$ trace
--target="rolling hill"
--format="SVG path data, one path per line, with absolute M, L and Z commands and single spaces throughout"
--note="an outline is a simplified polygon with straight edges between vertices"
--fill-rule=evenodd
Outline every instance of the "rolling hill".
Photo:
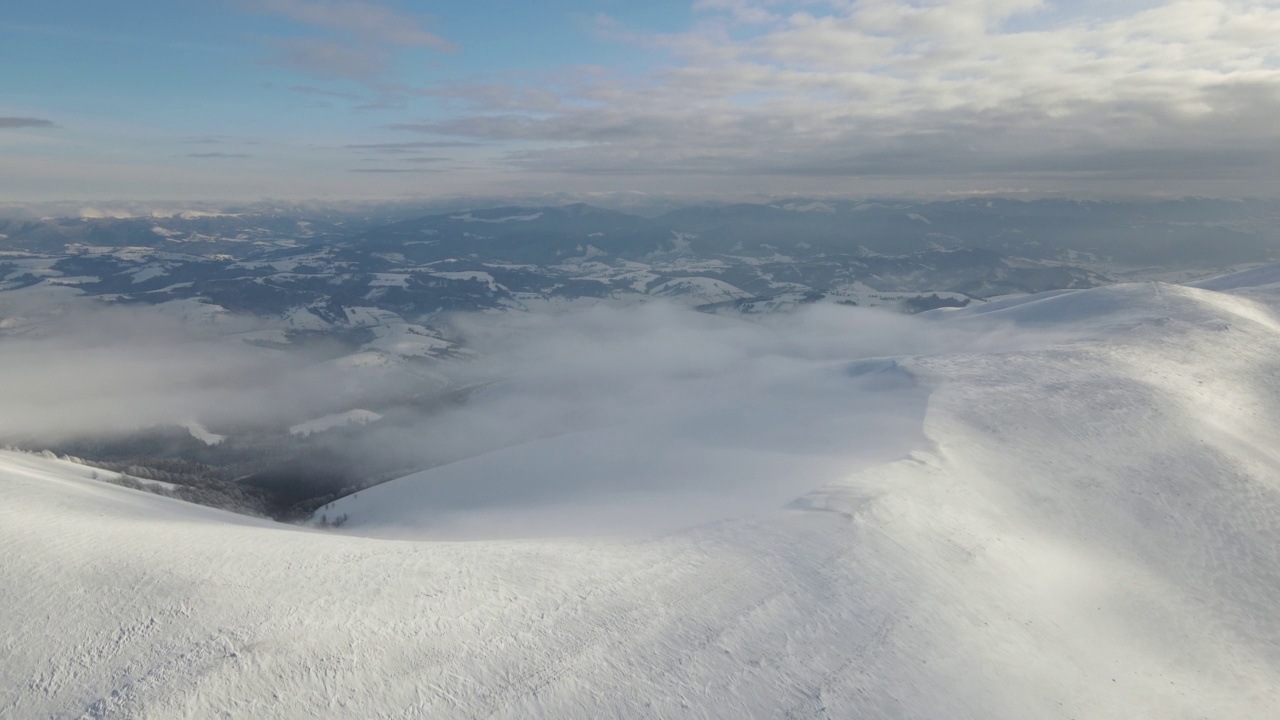
M 535 509 L 546 497 L 493 496 L 473 484 L 502 471 L 560 482 L 571 514 L 581 486 L 623 466 L 677 514 L 685 499 L 665 483 L 678 468 L 691 470 L 677 488 L 718 491 L 697 485 L 704 474 L 729 483 L 721 497 L 733 496 L 732 452 L 661 455 L 672 436 L 646 427 L 626 458 L 582 449 L 613 446 L 565 435 L 395 480 L 334 503 L 325 513 L 349 516 L 343 529 L 323 531 L 278 525 L 99 483 L 89 468 L 31 455 L 0 453 L 0 648 L 0 717 L 532 717 L 1273 718 L 1280 710 L 1280 451 L 1280 294 L 1266 287 L 1219 291 L 1145 282 L 1033 297 L 929 314 L 928 325 L 940 335 L 978 327 L 988 344 L 893 359 L 851 357 L 838 371 L 861 390 L 846 400 L 928 393 L 911 426 L 890 432 L 902 445 L 855 459 L 804 439 L 833 421 L 856 447 L 870 430 L 840 423 L 849 403 L 800 397 L 806 431 L 789 437 L 768 421 L 741 442 L 762 455 L 741 457 L 782 497 L 687 526 L 612 537 L 607 533 L 494 532 L 492 539 L 439 539 L 439 511 L 450 484 L 469 501 L 452 509 L 482 514 L 505 502 Z M 811 462 L 833 456 L 845 471 L 826 478 Z M 734 446 L 704 425 L 700 448 Z

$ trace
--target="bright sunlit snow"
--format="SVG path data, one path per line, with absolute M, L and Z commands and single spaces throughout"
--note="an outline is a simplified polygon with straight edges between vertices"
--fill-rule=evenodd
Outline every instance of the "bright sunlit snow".
M 1280 296 L 1266 289 L 1237 294 L 1160 284 L 1136 284 L 1021 298 L 986 308 L 935 313 L 914 326 L 919 354 L 786 364 L 765 386 L 686 385 L 708 393 L 665 424 L 650 405 L 633 421 L 556 434 L 376 486 L 321 510 L 329 519 L 349 515 L 343 529 L 323 531 L 283 526 L 103 484 L 84 466 L 9 451 L 0 456 L 0 648 L 0 715 L 8 717 L 576 717 L 1271 718 L 1280 713 L 1280 455 L 1274 440 L 1280 432 Z M 559 517 L 574 536 L 551 540 Z M 519 393 L 520 380 L 493 393 Z M 875 421 L 891 405 L 892 422 Z

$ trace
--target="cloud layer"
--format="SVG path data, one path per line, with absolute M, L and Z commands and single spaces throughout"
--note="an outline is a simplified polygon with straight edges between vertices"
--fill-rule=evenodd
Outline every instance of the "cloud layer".
M 435 34 L 422 29 L 418 20 L 376 2 L 317 0 L 255 0 L 252 4 L 265 11 L 278 14 L 305 25 L 356 36 L 370 44 L 388 44 L 400 46 L 420 46 L 443 50 L 454 50 L 453 44 Z
M 451 461 L 404 482 L 413 501 L 389 510 L 377 532 L 395 536 L 406 526 L 443 538 L 660 532 L 699 523 L 776 509 L 802 494 L 864 466 L 900 458 L 920 446 L 928 387 L 887 356 L 1006 348 L 1045 342 L 1049 334 L 1010 331 L 998 323 L 947 324 L 879 311 L 837 306 L 813 306 L 795 314 L 751 319 L 712 315 L 661 303 L 626 308 L 604 307 L 552 315 L 461 315 L 453 318 L 455 329 L 480 358 L 453 371 L 456 382 L 481 386 L 462 407 L 412 423 L 377 430 L 380 455 L 414 449 L 438 462 Z
M 347 80 L 376 85 L 390 70 L 395 58 L 394 49 L 416 47 L 448 52 L 457 49 L 452 43 L 422 28 L 418 18 L 397 11 L 381 3 L 352 0 L 245 0 L 245 5 L 252 9 L 282 16 L 312 31 L 319 32 L 320 36 L 274 38 L 268 41 L 269 61 L 306 75 L 324 80 Z M 334 95 L 332 91 L 308 87 L 304 92 Z
M 133 53 L 134 63 L 196 73 L 152 100 L 168 109 L 143 115 L 151 85 L 120 78 L 108 91 L 131 100 L 109 110 L 85 100 L 76 108 L 34 90 L 1 117 L 0 191 L 20 199 L 160 197 L 211 199 L 474 196 L 511 198 L 546 193 L 607 193 L 722 200 L 752 200 L 785 195 L 944 196 L 1006 192 L 1110 196 L 1152 195 L 1277 196 L 1280 180 L 1280 0 L 692 0 L 640 12 L 626 4 L 608 5 L 619 17 L 583 15 L 584 0 L 538 12 L 500 12 L 501 3 L 433 6 L 369 0 L 235 0 L 227 22 L 257 42 L 253 50 L 219 45 L 224 36 L 170 27 L 162 50 L 151 36 L 112 39 L 113 52 Z M 212 133 L 255 140 L 259 173 L 219 172 L 174 146 Z M 450 155 L 455 162 L 434 173 L 350 173 L 354 156 Z M 77 40 L 67 56 L 90 67 L 105 64 L 101 46 Z M 57 132 L 44 132 L 51 107 L 78 121 Z M 197 78 L 243 72 L 247 83 L 205 83 Z
M 386 417 L 360 438 L 333 446 L 352 467 L 386 469 L 441 466 L 428 483 L 437 495 L 427 507 L 440 514 L 441 533 L 454 535 L 647 532 L 777 507 L 868 462 L 890 461 L 914 449 L 919 442 L 927 388 L 884 357 L 1013 347 L 1046 340 L 1025 330 L 1015 333 L 996 323 L 952 323 L 837 306 L 812 307 L 788 317 L 744 318 L 715 316 L 661 303 L 625 308 L 601 307 L 556 315 L 455 315 L 452 329 L 478 354 L 472 363 L 435 366 L 458 386 L 480 388 L 463 404 L 365 404 Z M 0 344 L 0 440 L 26 440 L 30 448 L 80 434 L 125 434 L 157 424 L 199 422 L 214 432 L 260 441 L 288 425 L 361 406 L 362 404 L 400 398 L 425 388 L 414 384 L 415 366 L 401 372 L 289 352 L 290 354 L 241 342 L 271 328 L 249 318 L 227 316 L 215 323 L 183 323 L 166 315 L 164 308 L 74 306 L 36 322 L 34 311 L 7 303 L 0 308 L 8 333 Z M 483 457 L 446 470 L 444 463 Z
M 451 89 L 459 115 L 396 127 L 440 136 L 521 143 L 507 160 L 527 170 L 568 174 L 889 178 L 1018 179 L 1054 181 L 1273 179 L 1280 153 L 1280 44 L 1280 3 L 1243 0 L 1196 0 L 1162 3 L 1082 4 L 1075 13 L 1039 0 L 796 2 L 741 0 L 701 0 L 702 22 L 688 33 L 644 36 L 602 21 L 600 34 L 669 54 L 667 66 L 646 76 L 565 74 L 555 92 L 525 87 L 467 86 Z
M 0 117 L 0 129 L 9 128 L 45 128 L 58 127 L 53 121 L 47 119 L 28 117 Z

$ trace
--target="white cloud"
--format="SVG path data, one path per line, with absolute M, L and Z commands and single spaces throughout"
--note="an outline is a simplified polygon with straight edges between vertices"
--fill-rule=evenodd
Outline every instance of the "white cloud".
M 366 41 L 404 46 L 420 46 L 451 51 L 454 46 L 442 37 L 422 29 L 418 20 L 377 3 L 352 1 L 256 0 L 255 4 L 263 10 L 284 16 L 302 24 L 359 36 Z
M 269 48 L 268 62 L 284 66 L 303 74 L 325 80 L 346 80 L 376 85 L 390 73 L 397 51 L 409 48 L 424 48 L 447 52 L 456 49 L 454 45 L 438 35 L 423 29 L 418 19 L 374 2 L 319 0 L 242 0 L 242 5 L 248 9 L 280 15 L 316 32 L 319 36 L 275 38 L 266 41 Z
M 1280 110 L 1280 45 L 1266 40 L 1280 32 L 1280 1 L 1192 0 L 1180 2 L 1055 5 L 1039 0 L 796 2 L 701 0 L 695 6 L 705 20 L 686 33 L 640 37 L 615 28 L 613 34 L 671 54 L 673 62 L 646 77 L 568 77 L 555 105 L 520 88 L 483 87 L 486 104 L 468 116 L 400 126 L 430 133 L 538 143 L 509 158 L 526 169 L 560 173 L 834 177 L 1022 178 L 1081 183 L 1120 178 L 1157 184 L 1215 178 L 1274 180 L 1280 137 L 1274 118 Z
M 552 74 L 526 67 L 425 88 L 409 72 L 417 55 L 449 48 L 403 5 L 295 0 L 241 0 L 242 7 L 286 17 L 296 24 L 289 36 L 264 41 L 270 61 L 322 82 L 273 85 L 283 92 L 370 101 L 353 109 L 394 108 L 367 122 L 383 126 L 360 137 L 311 129 L 304 123 L 254 160 L 262 169 L 249 177 L 211 166 L 196 176 L 151 146 L 152 132 L 115 131 L 123 146 L 74 156 L 75 133 L 101 130 L 83 119 L 55 132 L 32 125 L 39 108 L 6 108 L 10 129 L 0 131 L 0 144 L 13 150 L 0 160 L 0 186 L 14 198 L 150 196 L 215 197 L 381 197 L 406 195 L 618 192 L 733 198 L 802 194 L 932 194 L 1005 188 L 1093 195 L 1127 194 L 1276 195 L 1280 183 L 1280 33 L 1280 0 L 1074 0 L 698 0 L 686 31 L 657 35 L 599 18 L 594 30 L 614 44 L 629 43 L 640 56 L 614 69 L 577 64 Z M 481 145 L 447 173 L 349 173 L 349 152 L 330 149 L 353 143 L 396 145 L 398 140 Z M 424 117 L 395 112 L 417 104 L 432 114 Z M 59 142 L 63 152 L 37 152 Z

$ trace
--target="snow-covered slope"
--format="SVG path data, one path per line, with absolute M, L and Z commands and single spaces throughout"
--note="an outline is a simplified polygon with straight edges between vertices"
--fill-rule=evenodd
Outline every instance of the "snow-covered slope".
M 785 508 L 650 538 L 447 542 L 391 540 L 286 528 L 98 483 L 82 467 L 13 453 L 0 454 L 0 717 L 326 717 L 1275 718 L 1280 707 L 1280 325 L 1264 303 L 1207 290 L 1135 284 L 1024 300 L 996 308 L 940 314 L 938 324 L 994 323 L 1054 329 L 1025 350 L 898 359 L 899 365 L 931 390 L 919 447 L 904 459 L 863 469 L 803 495 Z M 422 475 L 373 488 L 327 512 L 349 512 L 353 530 L 411 517 Z
M 649 290 L 649 294 L 662 297 L 671 297 L 698 304 L 718 303 L 751 298 L 752 294 L 721 280 L 708 277 L 686 277 L 665 282 Z
M 1191 283 L 1192 286 L 1209 290 L 1226 291 L 1244 288 L 1256 287 L 1280 283 L 1280 263 L 1272 263 Z
M 628 419 L 527 441 L 410 475 L 338 500 L 315 513 L 319 521 L 344 516 L 344 529 L 358 534 L 431 539 L 641 534 L 667 532 L 703 523 L 775 510 L 798 496 L 858 469 L 896 460 L 924 443 L 921 426 L 928 392 L 892 360 L 810 367 L 756 382 L 747 394 L 735 383 L 698 383 L 696 409 L 659 404 L 657 409 L 631 406 Z
M 306 436 L 335 428 L 358 424 L 363 425 L 377 421 L 383 417 L 379 414 L 365 409 L 354 409 L 344 412 L 331 414 L 293 425 L 289 429 L 290 434 Z

